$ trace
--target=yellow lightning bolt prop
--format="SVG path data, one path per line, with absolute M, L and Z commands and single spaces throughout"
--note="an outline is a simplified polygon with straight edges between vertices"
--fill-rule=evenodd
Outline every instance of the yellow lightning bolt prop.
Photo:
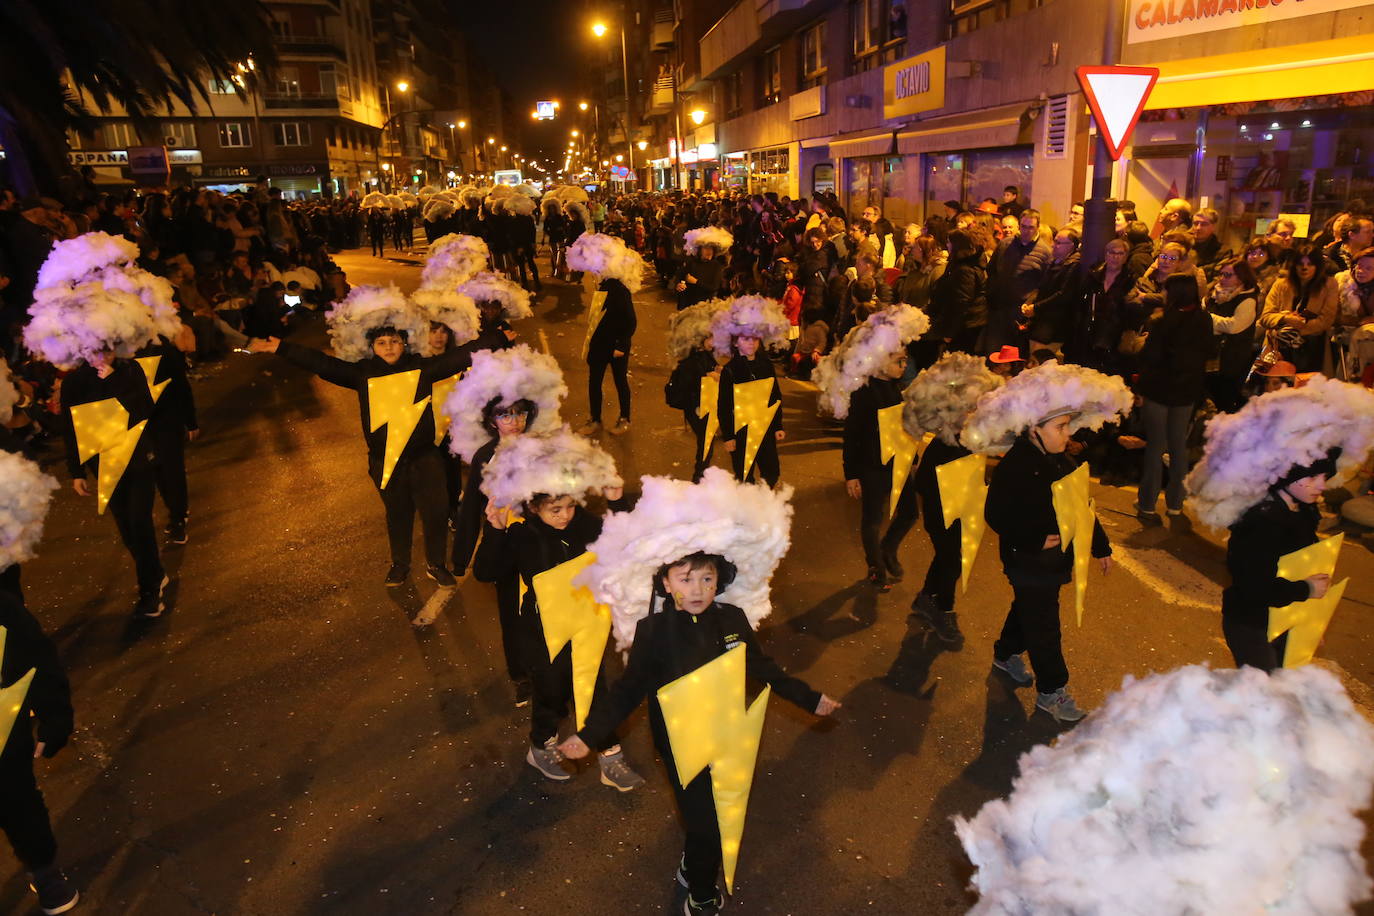
M 1322 598 L 1305 600 L 1269 610 L 1268 638 L 1271 642 L 1284 632 L 1288 633 L 1283 662 L 1285 668 L 1301 667 L 1311 661 L 1349 582 L 1348 578 L 1331 586 Z M 1344 535 L 1340 534 L 1281 557 L 1278 564 L 1278 576 L 1293 581 L 1299 581 L 1320 574 L 1333 575 Z
M 21 711 L 28 688 L 35 674 L 35 670 L 31 669 L 10 686 L 0 689 L 0 750 L 3 750 Z M 6 629 L 0 626 L 0 658 L 3 658 L 6 638 Z
M 739 645 L 684 676 L 658 689 L 657 696 L 667 728 L 680 783 L 685 786 L 709 766 L 720 835 L 725 879 L 731 894 L 749 796 L 770 692 L 767 686 L 748 708 L 745 703 L 746 649 Z
M 697 412 L 698 417 L 707 420 L 702 445 L 702 450 L 699 458 L 704 460 L 709 451 L 711 444 L 719 429 L 717 410 L 719 387 L 719 379 L 710 373 L 702 377 L 700 381 L 700 397 Z
M 780 405 L 776 403 L 769 403 L 775 381 L 771 377 L 733 385 L 734 403 L 734 433 L 747 427 L 743 474 L 747 477 L 752 468 L 758 451 Z
M 882 462 L 892 462 L 889 518 L 893 515 L 906 481 L 910 473 L 917 450 L 917 441 L 905 431 L 902 422 L 902 403 L 877 410 L 879 438 Z
M 588 324 L 582 347 L 582 360 L 586 359 L 588 354 L 591 340 L 604 315 L 604 304 L 608 293 L 599 290 L 593 293 L 588 316 Z
M 83 464 L 98 454 L 97 514 L 103 514 L 113 491 L 119 482 L 136 448 L 147 421 L 141 421 L 132 428 L 128 428 L 129 414 L 115 397 L 73 406 L 71 412 L 79 459 Z
M 385 489 L 396 464 L 431 399 L 429 395 L 418 402 L 414 400 L 422 371 L 417 369 L 368 379 L 369 412 L 371 419 L 371 431 L 375 432 L 384 424 L 388 426 L 380 488 Z
M 961 593 L 966 593 L 968 582 L 986 525 L 984 514 L 987 490 L 986 479 L 986 455 L 971 454 L 937 466 L 936 473 L 945 527 L 951 527 L 955 521 L 961 522 Z
M 431 404 L 433 408 L 435 431 L 435 445 L 441 444 L 451 422 L 451 418 L 444 410 L 449 395 L 458 381 L 464 373 L 460 372 L 450 378 L 434 382 L 432 386 Z
M 1094 503 L 1089 494 L 1088 464 L 1082 464 L 1074 471 L 1052 484 L 1052 497 L 1061 540 L 1060 549 L 1066 551 L 1073 545 L 1074 551 L 1073 569 L 1077 622 L 1081 628 L 1095 516 Z
M 139 365 L 145 375 L 152 400 L 156 404 L 165 389 L 170 383 L 170 379 L 166 380 L 159 384 L 155 384 L 156 375 L 160 364 L 161 356 L 156 355 L 138 358 L 134 361 Z
M 610 608 L 597 602 L 586 587 L 574 585 L 572 579 L 595 560 L 596 554 L 586 552 L 581 555 L 534 576 L 532 580 L 549 657 L 551 661 L 571 642 L 572 673 L 576 726 L 579 731 L 583 726 L 591 705 L 597 676 L 611 628 Z

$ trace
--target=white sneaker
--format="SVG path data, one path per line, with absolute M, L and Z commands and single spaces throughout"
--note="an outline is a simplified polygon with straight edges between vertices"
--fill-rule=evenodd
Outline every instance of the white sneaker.
M 557 750 L 557 737 L 549 739 L 543 747 L 530 746 L 527 752 L 526 761 L 548 779 L 555 781 L 567 781 L 571 776 L 560 766 L 564 756 Z
M 1051 693 L 1039 693 L 1036 702 L 1036 708 L 1050 714 L 1057 722 L 1075 722 L 1081 720 L 1086 714 L 1067 693 L 1062 687 Z

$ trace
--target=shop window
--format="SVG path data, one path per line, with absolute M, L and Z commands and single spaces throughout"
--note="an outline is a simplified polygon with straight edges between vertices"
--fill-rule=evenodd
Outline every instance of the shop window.
M 850 0 L 851 73 L 863 72 L 901 58 L 905 55 L 907 24 L 906 0 Z
M 800 45 L 801 53 L 800 80 L 800 89 L 806 89 L 824 84 L 827 70 L 825 54 L 826 36 L 826 22 L 822 20 L 802 32 Z
M 950 10 L 948 18 L 948 37 L 952 38 L 969 33 L 1006 18 L 1044 6 L 1050 0 L 950 0 Z
M 813 166 L 812 179 L 812 195 L 823 192 L 834 193 L 835 189 L 835 166 L 830 163 L 819 163 Z
M 222 122 L 218 125 L 219 145 L 224 148 L 239 148 L 251 146 L 251 137 L 248 125 L 242 122 Z
M 982 199 L 992 198 L 1000 203 L 1004 186 L 1013 185 L 1019 186 L 1023 198 L 1035 204 L 1031 186 L 1032 178 L 1033 147 L 969 151 L 965 153 L 926 154 L 924 167 L 924 197 L 926 214 L 940 213 L 942 204 L 947 200 L 959 201 L 965 209 L 973 210 Z
M 103 130 L 107 148 L 111 150 L 120 150 L 139 145 L 138 135 L 131 122 L 118 121 L 105 124 Z
M 764 52 L 759 59 L 759 107 L 764 107 L 778 103 L 781 99 L 781 47 L 774 47 Z

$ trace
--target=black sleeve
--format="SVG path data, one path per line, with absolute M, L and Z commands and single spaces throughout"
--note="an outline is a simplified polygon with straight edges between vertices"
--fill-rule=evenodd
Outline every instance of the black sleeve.
M 451 558 L 455 577 L 463 575 L 472 561 L 479 540 L 490 527 L 485 520 L 485 512 L 488 502 L 487 498 L 480 488 L 482 474 L 486 462 L 469 466 L 461 497 L 459 517 L 455 534 Z
M 1238 524 L 1232 531 L 1228 545 L 1228 565 L 1232 578 L 1232 591 L 1238 603 L 1252 607 L 1281 607 L 1311 598 L 1311 589 L 1305 580 L 1294 581 L 1278 577 L 1279 554 L 1274 549 L 1274 539 L 1261 523 Z
M 74 373 L 64 378 L 60 391 L 60 402 L 62 406 L 62 430 L 66 463 L 69 476 L 72 480 L 85 479 L 86 473 L 80 456 L 72 419 L 71 407 L 72 403 L 85 403 L 86 387 L 79 375 Z
M 348 362 L 322 352 L 283 341 L 279 343 L 277 354 L 293 364 L 312 372 L 322 379 L 333 384 L 356 390 L 366 382 L 362 372 L 357 364 Z
M 1098 519 L 1094 518 L 1094 527 L 1092 541 L 1091 555 L 1095 558 L 1103 558 L 1112 555 L 1112 547 L 1103 527 Z
M 655 622 L 652 616 L 639 620 L 624 672 L 608 690 L 597 696 L 578 735 L 591 748 L 599 747 L 655 688 L 655 645 L 654 634 Z
M 843 476 L 846 481 L 859 479 L 865 468 L 868 457 L 867 439 L 871 432 L 872 424 L 876 423 L 876 412 L 869 389 L 865 386 L 855 391 L 851 397 L 849 411 L 844 422 L 842 453 Z
M 442 354 L 426 359 L 422 371 L 422 378 L 430 383 L 450 378 L 469 368 L 471 364 L 471 350 L 468 344 L 450 349 Z
M 820 693 L 811 688 L 806 682 L 789 675 L 759 648 L 754 632 L 745 621 L 741 632 L 746 648 L 746 670 L 750 678 L 769 685 L 777 695 L 806 711 L 814 714 L 821 697 Z
M 68 681 L 59 659 L 56 647 L 43 631 L 37 620 L 17 601 L 7 596 L 0 597 L 6 603 L 2 618 L 7 631 L 5 651 L 19 662 L 19 667 L 25 670 L 31 668 L 36 672 L 26 695 L 25 705 L 32 709 L 37 720 L 37 739 L 45 744 L 44 757 L 52 757 L 67 743 L 73 730 L 74 717 Z
M 504 530 L 497 529 L 488 524 L 484 524 L 481 542 L 477 549 L 473 563 L 473 571 L 475 578 L 482 582 L 493 583 L 512 574 L 517 571 L 516 544 L 518 540 L 509 527 Z
M 169 344 L 161 348 L 161 359 L 159 366 L 164 376 L 170 383 L 162 396 L 163 401 L 170 399 L 170 403 L 166 405 L 167 415 L 176 419 L 188 430 L 198 429 L 194 396 L 187 375 L 187 369 L 185 357 L 177 347 Z
M 734 385 L 733 372 L 728 365 L 722 368 L 718 381 L 717 417 L 722 441 L 734 439 L 736 434 L 733 413 L 733 389 Z

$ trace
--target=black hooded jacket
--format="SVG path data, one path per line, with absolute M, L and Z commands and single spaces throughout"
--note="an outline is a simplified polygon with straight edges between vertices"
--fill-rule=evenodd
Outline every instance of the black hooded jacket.
M 1222 615 L 1234 621 L 1258 628 L 1267 628 L 1271 609 L 1311 598 L 1310 586 L 1304 580 L 1294 581 L 1279 577 L 1277 570 L 1280 558 L 1315 543 L 1320 514 L 1315 505 L 1301 504 L 1291 510 L 1279 495 L 1271 493 L 1262 501 L 1249 509 L 1231 526 L 1227 549 L 1227 565 L 1232 581 L 1222 594 Z
M 97 453 L 83 463 L 80 458 L 77 439 L 72 420 L 72 408 L 84 404 L 115 398 L 128 414 L 128 428 L 132 429 L 140 422 L 152 419 L 154 406 L 145 375 L 140 365 L 131 360 L 119 359 L 114 362 L 112 372 L 103 379 L 91 365 L 83 364 L 62 379 L 61 392 L 68 471 L 73 479 L 86 477 L 88 470 L 92 476 L 98 476 L 100 457 Z M 144 429 L 124 473 L 149 468 L 155 459 L 150 422 Z
M 4 758 L 31 758 L 34 751 L 34 726 L 30 718 L 30 712 L 37 719 L 37 740 L 45 743 L 44 756 L 51 757 L 66 744 L 73 730 L 73 712 L 68 681 L 54 645 L 16 594 L 0 588 L 0 624 L 6 632 L 3 660 L 0 664 L 0 686 L 10 687 L 30 670 L 35 672 L 9 738 L 0 754 Z

